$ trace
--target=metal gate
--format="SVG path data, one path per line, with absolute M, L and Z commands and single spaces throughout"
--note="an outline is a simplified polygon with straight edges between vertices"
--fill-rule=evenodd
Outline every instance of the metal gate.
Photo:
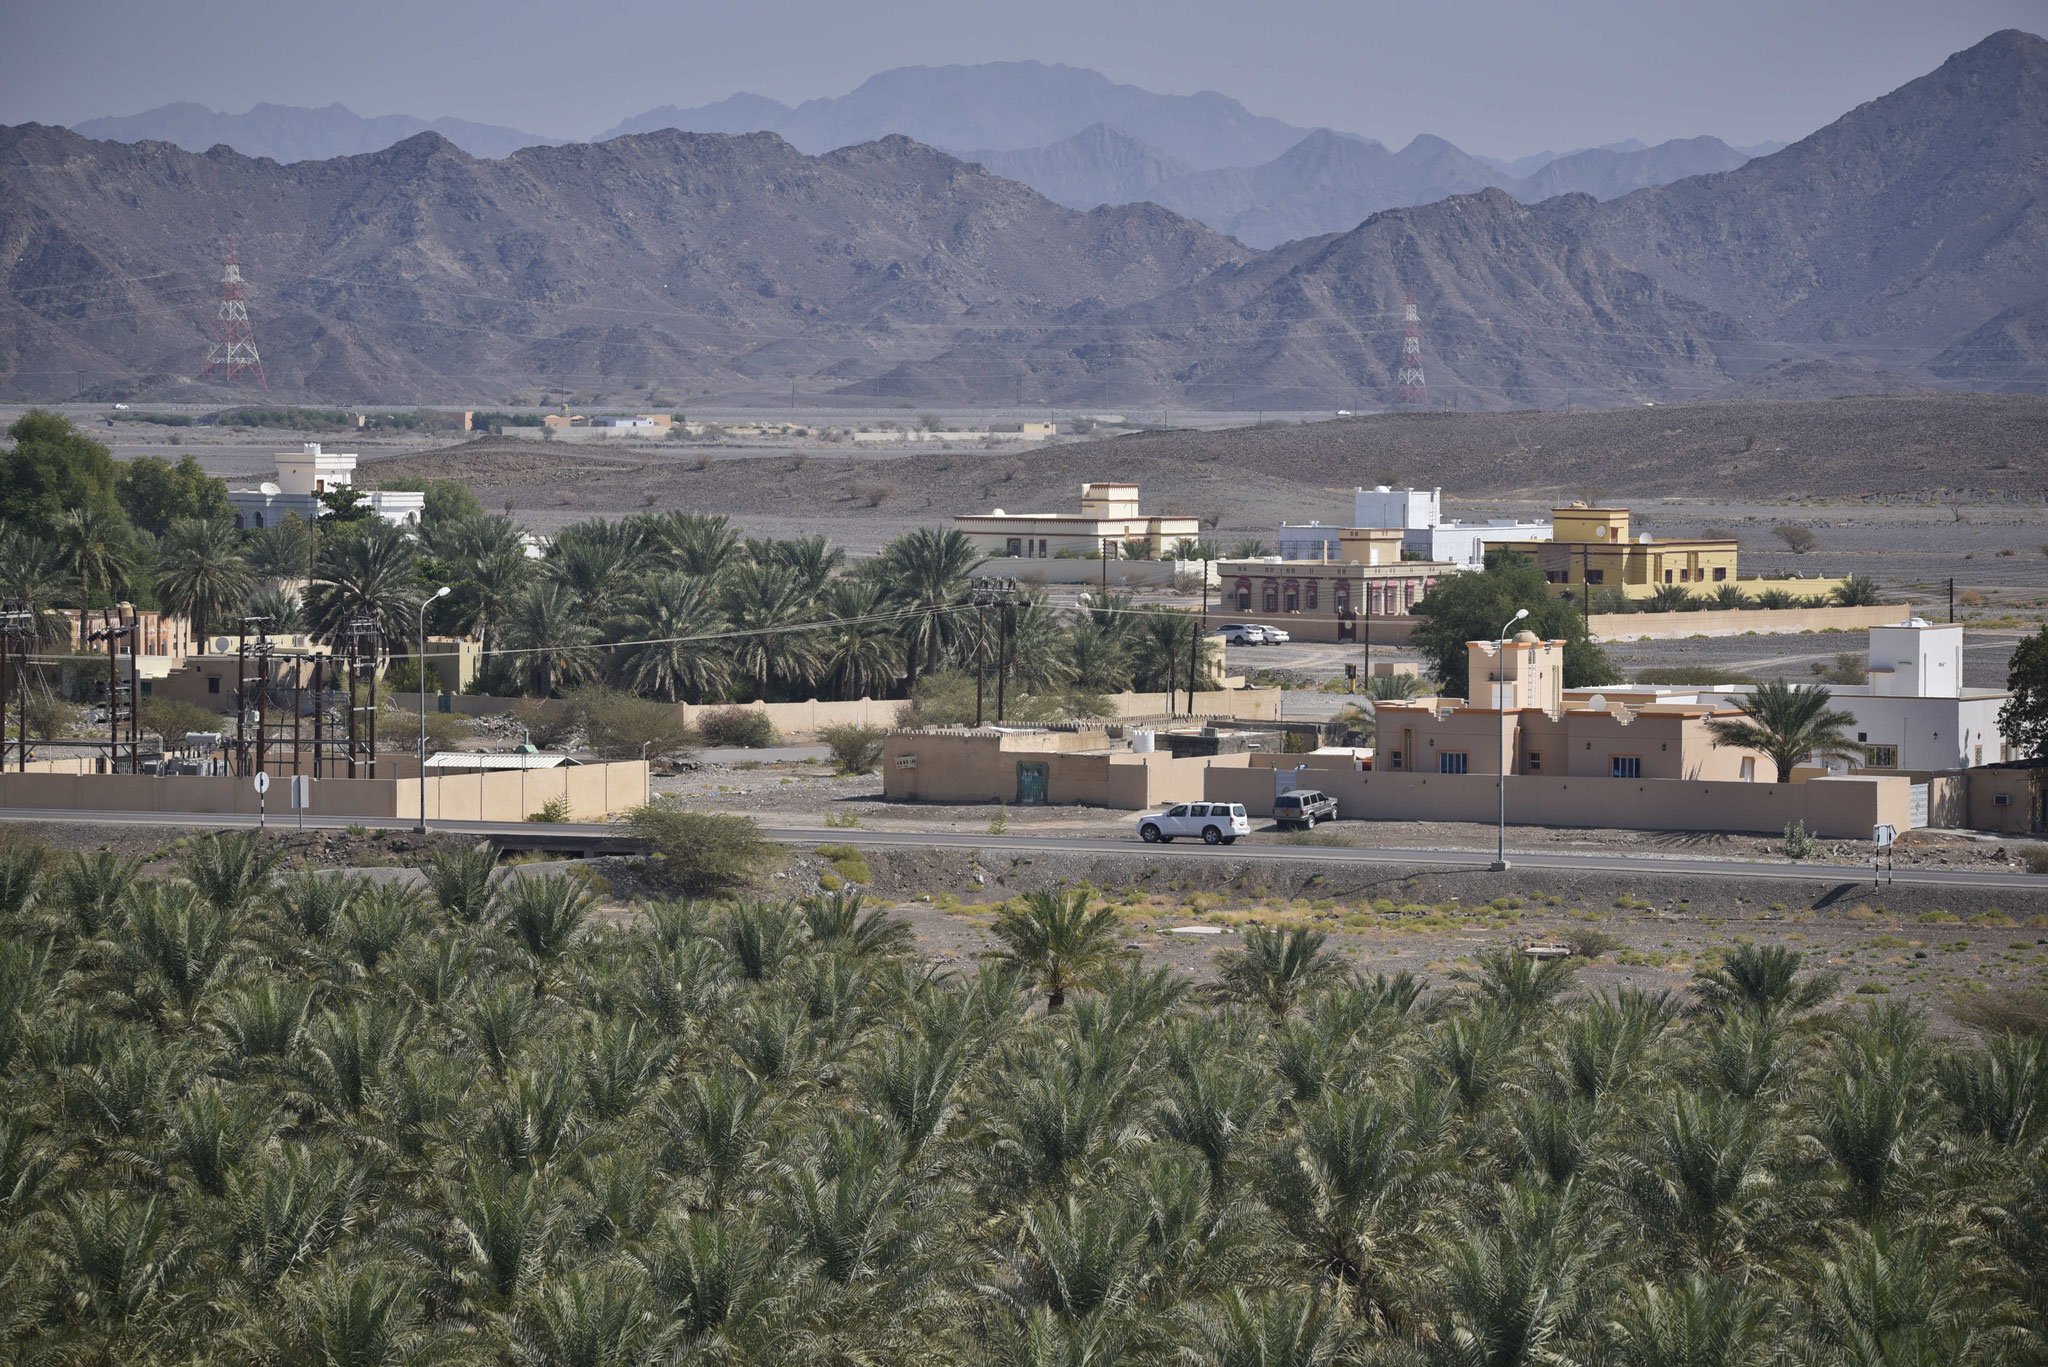
M 1926 828 L 1930 821 L 1930 797 L 1928 784 L 1914 784 L 1910 786 L 1909 799 L 1909 828 Z
M 1048 767 L 1046 763 L 1023 762 L 1018 765 L 1017 802 L 1021 805 L 1043 805 L 1047 799 L 1047 785 Z

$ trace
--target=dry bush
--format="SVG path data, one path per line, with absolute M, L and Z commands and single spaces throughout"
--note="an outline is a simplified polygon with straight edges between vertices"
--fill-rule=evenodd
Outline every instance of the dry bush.
M 2018 986 L 1984 988 L 1959 993 L 1947 1003 L 1947 1013 L 1957 1021 L 1986 1033 L 2037 1036 L 2048 1034 L 2048 989 Z

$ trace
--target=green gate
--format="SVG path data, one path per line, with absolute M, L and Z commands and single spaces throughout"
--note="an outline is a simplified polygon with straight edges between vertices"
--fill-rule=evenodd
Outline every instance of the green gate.
M 1018 805 L 1042 805 L 1046 803 L 1048 765 L 1041 762 L 1020 762 L 1018 766 L 1017 801 Z

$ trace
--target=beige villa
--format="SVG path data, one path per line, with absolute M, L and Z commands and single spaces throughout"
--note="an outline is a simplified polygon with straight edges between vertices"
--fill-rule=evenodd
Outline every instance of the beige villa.
M 1079 513 L 1009 513 L 999 507 L 988 514 L 955 515 L 954 524 L 983 556 L 1035 559 L 1062 555 L 1122 558 L 1129 543 L 1143 543 L 1149 556 L 1159 559 L 1169 554 L 1179 540 L 1199 540 L 1201 533 L 1200 518 L 1142 513 L 1137 484 L 1094 482 L 1082 485 L 1082 505 Z

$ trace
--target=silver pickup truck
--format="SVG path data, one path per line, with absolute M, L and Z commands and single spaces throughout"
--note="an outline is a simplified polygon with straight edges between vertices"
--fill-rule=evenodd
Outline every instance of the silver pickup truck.
M 1297 789 L 1275 797 L 1273 814 L 1276 824 L 1283 828 L 1293 827 L 1305 830 L 1320 821 L 1336 820 L 1339 808 L 1335 799 L 1318 790 Z

